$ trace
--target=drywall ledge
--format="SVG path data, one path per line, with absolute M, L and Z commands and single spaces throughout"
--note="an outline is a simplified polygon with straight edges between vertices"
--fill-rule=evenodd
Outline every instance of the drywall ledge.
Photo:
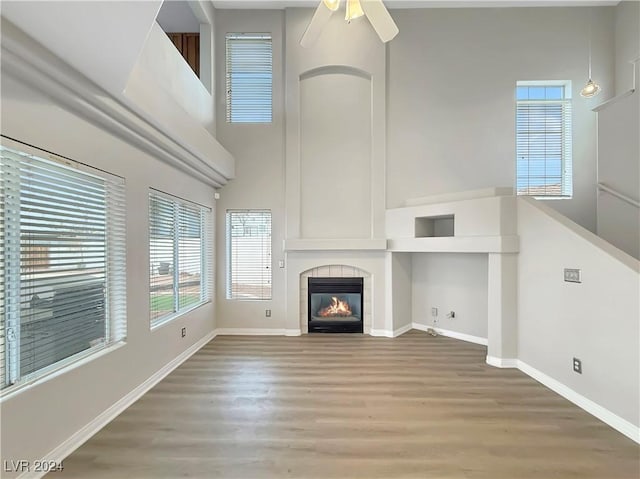
M 519 240 L 518 236 L 511 235 L 509 236 L 481 236 L 455 237 L 442 237 L 408 238 L 392 239 L 388 241 L 389 245 L 388 250 L 394 252 L 439 252 L 462 253 L 517 253 L 519 249 Z
M 366 250 L 371 251 L 383 251 L 387 250 L 387 239 L 287 239 L 284 243 L 284 251 L 325 251 L 329 250 L 334 251 Z
M 471 190 L 461 192 L 435 195 L 410 199 L 405 201 L 405 206 L 415 206 L 440 203 L 447 203 L 457 201 L 467 200 L 499 196 L 513 196 L 514 192 L 513 188 L 509 187 L 493 187 L 490 188 Z

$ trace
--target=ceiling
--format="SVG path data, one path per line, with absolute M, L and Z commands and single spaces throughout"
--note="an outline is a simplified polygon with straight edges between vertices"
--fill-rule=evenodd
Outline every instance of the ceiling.
M 390 9 L 403 8 L 485 8 L 508 7 L 543 7 L 590 6 L 610 6 L 619 4 L 619 0 L 495 0 L 491 1 L 483 0 L 384 0 L 385 5 Z M 223 9 L 281 9 L 289 7 L 316 7 L 320 0 L 212 0 L 215 7 Z

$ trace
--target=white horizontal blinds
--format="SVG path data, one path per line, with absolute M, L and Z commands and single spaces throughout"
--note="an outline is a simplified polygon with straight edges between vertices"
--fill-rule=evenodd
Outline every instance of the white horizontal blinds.
M 228 263 L 227 280 L 227 299 L 256 300 L 267 300 L 272 298 L 271 235 L 271 212 L 267 210 L 227 210 L 226 226 Z
M 210 299 L 210 289 L 207 284 L 208 259 L 212 248 L 206 234 L 210 219 L 210 209 L 167 194 L 151 190 L 150 195 L 150 314 L 151 326 L 159 324 Z
M 126 294 L 126 197 L 124 181 L 120 178 L 114 177 L 105 177 L 105 190 L 107 195 L 106 210 L 107 238 L 106 236 L 107 274 L 106 290 L 107 294 L 107 318 L 117 318 L 107 322 L 107 343 L 114 343 L 125 339 L 127 334 L 126 327 L 126 309 L 127 305 Z
M 178 238 L 179 250 L 178 265 L 178 310 L 184 309 L 199 303 L 204 299 L 203 294 L 202 281 L 204 273 L 203 252 L 204 218 L 204 212 L 199 208 L 181 203 L 179 209 L 178 223 L 179 227 Z
M 272 39 L 270 34 L 252 34 L 228 33 L 226 37 L 226 60 L 227 122 L 238 123 L 270 123 L 272 119 Z
M 124 338 L 126 326 L 124 287 L 124 187 L 121 179 L 99 176 L 2 147 L 3 199 L 7 203 L 3 211 L 4 248 L 5 324 L 8 349 L 5 355 L 5 386 L 30 377 L 79 353 Z M 112 261 L 110 246 L 120 263 L 111 278 L 108 264 Z M 13 241 L 17 229 L 19 237 L 19 248 Z M 109 283 L 117 283 L 118 287 L 110 288 Z
M 175 286 L 175 275 L 176 251 L 175 202 L 151 191 L 150 196 L 150 299 L 150 319 L 152 324 L 158 319 L 176 312 L 176 298 L 174 294 Z
M 572 154 L 571 101 L 567 94 L 567 87 L 563 85 L 526 85 L 519 82 L 517 89 L 516 145 L 517 193 L 523 195 L 562 197 L 572 196 Z

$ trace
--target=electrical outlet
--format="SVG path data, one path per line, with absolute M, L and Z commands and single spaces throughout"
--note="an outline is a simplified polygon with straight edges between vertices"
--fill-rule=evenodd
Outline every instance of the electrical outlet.
M 267 317 L 271 317 L 271 311 L 270 309 L 266 309 L 265 312 L 265 316 Z
M 283 268 L 285 267 L 285 263 L 284 260 L 279 260 L 278 262 L 278 266 L 279 268 Z
M 579 374 L 582 374 L 582 364 L 580 359 L 574 357 L 573 360 L 573 371 Z
M 564 281 L 566 282 L 581 283 L 581 269 L 565 268 L 564 271 Z
M 183 327 L 181 330 L 181 336 L 182 338 L 186 337 L 186 327 Z
M 438 308 L 434 307 L 432 307 L 431 310 L 431 315 L 434 317 L 438 316 Z

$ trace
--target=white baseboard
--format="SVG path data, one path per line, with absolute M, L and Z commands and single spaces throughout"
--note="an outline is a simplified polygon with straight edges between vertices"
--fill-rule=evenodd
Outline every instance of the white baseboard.
M 414 328 L 413 327 L 412 324 L 408 324 L 393 331 L 393 337 L 396 337 L 401 335 L 409 331 Z
M 602 421 L 634 441 L 640 444 L 640 428 L 596 403 L 578 393 L 565 385 L 523 362 L 518 359 L 518 368 L 526 374 L 571 402 Z
M 284 335 L 287 336 L 301 336 L 302 333 L 301 329 L 285 329 L 284 331 Z
M 514 358 L 502 358 L 486 355 L 486 363 L 492 366 L 500 368 L 518 368 L 518 360 Z
M 168 363 L 146 380 L 99 415 L 46 455 L 40 462 L 44 463 L 62 463 L 64 459 L 77 449 L 121 413 L 163 379 L 175 369 L 216 336 L 215 330 L 206 335 L 178 356 Z M 36 472 L 30 471 L 19 475 L 17 479 L 38 479 L 44 476 L 46 472 Z
M 269 328 L 219 328 L 215 331 L 217 335 L 251 335 L 258 336 L 273 335 L 282 336 L 286 335 L 287 331 L 300 331 L 298 330 L 275 329 Z
M 371 336 L 382 337 L 388 337 L 390 338 L 394 337 L 393 334 L 394 332 L 390 330 L 380 329 L 374 329 L 372 328 L 369 333 Z
M 469 342 L 486 346 L 488 343 L 487 338 L 480 337 L 458 332 L 430 326 L 424 324 L 413 322 L 411 328 L 423 331 L 427 331 L 428 329 L 432 329 L 436 331 L 440 335 L 449 337 Z
M 426 332 L 428 329 L 432 329 L 430 326 L 423 324 L 415 322 L 412 323 L 412 328 L 417 330 L 424 331 Z

